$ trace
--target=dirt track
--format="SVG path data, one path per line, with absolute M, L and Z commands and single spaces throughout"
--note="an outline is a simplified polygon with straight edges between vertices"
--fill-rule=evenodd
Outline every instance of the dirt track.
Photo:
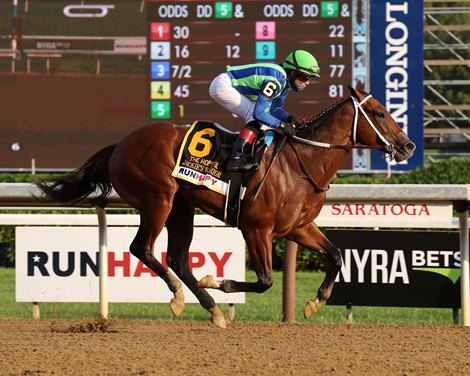
M 245 323 L 233 323 L 225 330 L 218 329 L 205 322 L 117 321 L 104 322 L 93 321 L 89 322 L 57 320 L 0 320 L 0 375 L 9 375 L 234 375 L 315 375 L 320 374 L 343 375 L 470 375 L 470 327 L 414 327 L 406 326 L 289 324 Z

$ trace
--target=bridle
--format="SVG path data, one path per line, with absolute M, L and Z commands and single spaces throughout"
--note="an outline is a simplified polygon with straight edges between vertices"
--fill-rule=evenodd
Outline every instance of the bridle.
M 325 192 L 329 189 L 329 186 L 323 187 L 318 184 L 311 176 L 306 166 L 294 145 L 293 141 L 312 146 L 330 149 L 343 149 L 347 150 L 356 149 L 376 149 L 385 152 L 390 160 L 393 158 L 397 151 L 393 145 L 385 139 L 385 138 L 379 131 L 369 118 L 362 106 L 366 101 L 373 96 L 370 94 L 363 99 L 360 103 L 355 97 L 351 96 L 354 107 L 354 116 L 352 130 L 352 145 L 331 144 L 310 140 L 295 136 L 288 140 L 298 160 L 302 170 L 307 180 L 311 183 L 315 190 L 315 191 L 320 193 Z M 378 146 L 357 145 L 357 130 L 360 113 L 364 116 L 370 126 L 374 131 L 384 145 Z
M 344 149 L 348 150 L 355 149 L 373 149 L 380 150 L 388 154 L 390 159 L 392 159 L 396 152 L 395 147 L 389 142 L 385 138 L 379 131 L 369 118 L 362 106 L 366 101 L 373 96 L 370 94 L 360 102 L 353 96 L 350 97 L 354 106 L 354 116 L 352 130 L 352 145 L 332 144 L 315 141 L 306 139 L 296 136 L 291 137 L 294 141 L 312 146 L 331 149 Z M 361 145 L 357 143 L 357 129 L 360 112 L 364 116 L 367 122 L 382 142 L 385 145 L 375 146 Z
M 329 189 L 329 186 L 323 187 L 318 184 L 311 176 L 303 160 L 294 145 L 294 141 L 311 146 L 330 149 L 341 149 L 345 150 L 358 149 L 373 149 L 380 150 L 387 154 L 387 156 L 391 161 L 397 152 L 394 146 L 389 142 L 385 138 L 379 131 L 369 118 L 362 106 L 368 99 L 372 98 L 371 93 L 359 102 L 354 96 L 350 97 L 354 106 L 354 116 L 352 128 L 352 145 L 336 144 L 330 144 L 306 139 L 296 136 L 288 139 L 284 137 L 276 151 L 265 174 L 251 200 L 255 201 L 271 168 L 273 163 L 283 146 L 286 139 L 293 150 L 298 160 L 305 177 L 314 188 L 316 192 L 320 193 L 325 192 Z M 367 122 L 377 135 L 384 145 L 376 146 L 370 146 L 357 144 L 357 131 L 360 113 L 364 116 Z M 307 127 L 309 126 L 306 124 L 302 124 L 299 129 Z

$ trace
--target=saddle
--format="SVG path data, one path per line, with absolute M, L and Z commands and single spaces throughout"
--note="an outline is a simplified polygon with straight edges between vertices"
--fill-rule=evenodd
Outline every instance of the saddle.
M 230 131 L 217 123 L 205 121 L 196 121 L 190 128 L 185 137 L 179 151 L 176 165 L 173 171 L 172 176 L 189 182 L 196 185 L 202 186 L 226 196 L 224 219 L 225 223 L 233 227 L 238 227 L 240 208 L 240 202 L 243 197 L 246 185 L 259 167 L 254 167 L 250 170 L 245 172 L 226 172 L 226 162 L 231 153 L 236 138 L 239 133 Z M 259 132 L 257 139 L 252 143 L 251 156 L 259 164 L 264 154 L 270 145 L 274 137 L 273 132 Z

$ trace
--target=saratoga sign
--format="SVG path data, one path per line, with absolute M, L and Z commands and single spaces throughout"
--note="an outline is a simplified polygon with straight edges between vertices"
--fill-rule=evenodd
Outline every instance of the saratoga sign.
M 410 202 L 395 203 L 385 202 L 346 202 L 342 203 L 326 203 L 323 208 L 316 222 L 318 225 L 328 227 L 345 227 L 349 223 L 351 227 L 403 227 L 426 228 L 440 226 L 444 228 L 452 227 L 453 213 L 452 204 L 448 203 L 424 202 L 408 203 Z
M 97 241 L 98 237 L 98 229 L 94 227 L 16 227 L 16 301 L 35 302 L 97 302 L 99 297 L 99 262 Z M 127 250 L 137 231 L 137 227 L 108 227 L 108 270 L 109 302 L 169 302 L 172 296 L 166 284 L 154 273 Z M 197 279 L 211 273 L 216 279 L 226 279 L 245 280 L 245 244 L 241 233 L 236 229 L 224 227 L 196 227 L 189 254 L 189 266 Z M 244 293 L 227 294 L 215 290 L 209 292 L 218 303 L 244 303 Z M 166 256 L 167 234 L 165 228 L 157 239 L 154 248 L 156 258 L 166 266 Z M 193 294 L 185 286 L 184 290 L 186 302 L 198 302 Z
M 362 204 L 333 204 L 331 207 L 331 215 L 354 216 L 395 216 L 425 216 L 429 217 L 431 215 L 427 204 L 422 204 L 418 205 L 414 204 L 375 204 L 368 204 L 370 205 Z

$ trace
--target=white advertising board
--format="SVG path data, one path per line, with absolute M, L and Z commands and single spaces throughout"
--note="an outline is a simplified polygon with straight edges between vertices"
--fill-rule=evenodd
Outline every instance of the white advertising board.
M 368 228 L 372 227 L 401 228 L 451 228 L 456 226 L 453 223 L 453 209 L 451 203 L 443 202 L 385 202 L 375 201 L 373 202 L 343 202 L 325 203 L 318 217 L 314 222 L 321 227 L 364 227 Z
M 122 53 L 129 54 L 131 53 L 136 54 L 140 54 L 145 55 L 147 50 L 147 43 L 145 37 L 116 37 L 114 40 L 114 51 L 118 53 Z
M 99 302 L 99 286 L 98 227 L 16 227 L 16 300 L 24 302 Z M 169 302 L 173 295 L 165 283 L 140 261 L 129 252 L 129 247 L 137 231 L 137 227 L 108 227 L 108 285 L 110 302 Z M 210 273 L 217 279 L 232 279 L 245 282 L 245 243 L 239 230 L 226 227 L 196 227 L 189 254 L 189 264 L 197 280 Z M 244 293 L 234 293 L 228 294 L 215 290 L 207 290 L 218 303 L 244 303 L 245 298 Z M 154 251 L 156 258 L 165 265 L 167 233 L 165 228 L 155 242 Z M 184 289 L 186 302 L 199 302 L 186 286 Z

